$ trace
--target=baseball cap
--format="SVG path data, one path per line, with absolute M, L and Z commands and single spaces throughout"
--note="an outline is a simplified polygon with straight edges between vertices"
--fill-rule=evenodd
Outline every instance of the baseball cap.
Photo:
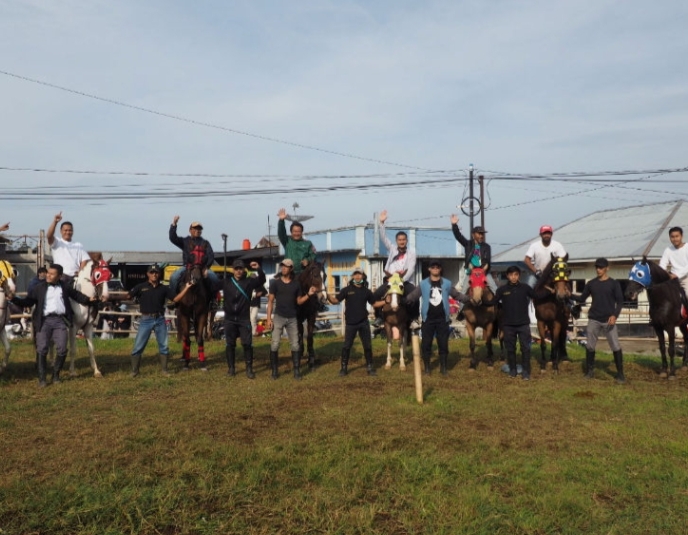
M 607 259 L 602 257 L 597 259 L 596 258 L 594 265 L 596 267 L 605 268 L 609 266 L 609 263 Z
M 201 230 L 203 230 L 203 227 L 201 223 L 197 221 L 193 221 L 190 225 L 190 228 L 197 228 Z
M 553 233 L 553 229 L 552 226 L 548 225 L 544 225 L 540 227 L 539 235 L 540 234 L 549 233 Z
M 352 275 L 358 273 L 364 274 L 364 271 L 359 267 L 353 268 Z
M 280 265 L 288 266 L 293 268 L 294 266 L 294 264 L 292 260 L 288 258 L 286 258 L 281 261 Z
M 483 226 L 475 226 L 473 229 L 473 233 L 481 233 L 483 234 L 487 232 Z
M 437 266 L 441 268 L 442 266 L 441 262 L 438 260 L 434 260 L 429 263 L 429 267 Z
M 161 270 L 158 264 L 153 264 L 149 266 L 147 270 L 148 273 L 155 272 L 160 273 L 161 271 Z
M 245 269 L 245 265 L 243 261 L 239 259 L 236 260 L 235 259 L 232 265 L 232 268 L 240 268 Z

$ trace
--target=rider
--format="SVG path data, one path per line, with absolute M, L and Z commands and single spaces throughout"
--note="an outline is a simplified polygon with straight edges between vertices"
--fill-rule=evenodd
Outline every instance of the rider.
M 287 235 L 285 221 L 287 217 L 286 209 L 282 208 L 278 211 L 278 237 L 285 250 L 285 259 L 291 259 L 294 265 L 293 275 L 296 279 L 306 266 L 307 266 L 316 259 L 316 251 L 311 241 L 303 239 L 303 225 L 297 221 L 293 221 L 290 226 L 290 236 Z
M 681 287 L 681 295 L 684 306 L 688 310 L 686 295 L 688 292 L 688 248 L 683 241 L 683 231 L 681 227 L 676 226 L 669 229 L 669 236 L 671 244 L 664 251 L 659 263 L 659 266 L 669 272 L 672 279 L 677 279 Z
M 486 230 L 481 226 L 475 226 L 472 230 L 472 236 L 470 240 L 463 236 L 458 226 L 459 217 L 452 213 L 450 220 L 452 227 L 452 231 L 455 238 L 464 248 L 465 252 L 464 266 L 465 272 L 461 287 L 461 292 L 465 294 L 468 287 L 469 275 L 474 267 L 483 267 L 485 271 L 487 283 L 493 293 L 497 291 L 497 286 L 490 272 L 491 264 L 491 246 L 485 242 L 485 238 Z
M 375 300 L 379 301 L 383 299 L 389 287 L 386 281 L 392 274 L 398 273 L 404 282 L 404 296 L 408 295 L 415 289 L 415 285 L 410 282 L 413 278 L 416 266 L 416 252 L 414 248 L 408 246 L 408 236 L 406 232 L 400 231 L 396 233 L 394 245 L 387 237 L 385 225 L 387 218 L 387 210 L 382 210 L 379 216 L 380 228 L 380 240 L 387 249 L 389 254 L 384 267 L 385 281 L 374 293 Z M 416 304 L 406 307 L 411 322 L 410 329 L 416 329 L 420 327 L 419 321 L 420 311 Z M 380 326 L 382 322 L 380 314 L 381 309 L 376 309 L 377 318 L 375 324 Z
M 527 250 L 524 261 L 530 272 L 528 276 L 527 284 L 534 288 L 543 271 L 551 260 L 552 253 L 557 257 L 563 257 L 567 255 L 564 246 L 557 241 L 552 239 L 553 229 L 550 225 L 544 225 L 540 227 L 540 240 L 532 243 Z
M 175 215 L 169 230 L 169 241 L 182 250 L 183 254 L 182 260 L 184 265 L 175 271 L 170 278 L 170 285 L 177 294 L 178 291 L 179 281 L 187 269 L 197 265 L 202 267 L 203 276 L 209 291 L 212 300 L 215 291 L 219 286 L 219 281 L 216 274 L 209 268 L 214 262 L 214 253 L 211 245 L 208 241 L 201 237 L 203 227 L 201 223 L 196 221 L 192 222 L 189 231 L 191 235 L 181 239 L 177 234 L 177 225 L 180 215 Z
M 65 282 L 70 283 L 78 273 L 83 266 L 91 259 L 81 243 L 72 241 L 73 233 L 73 224 L 68 221 L 61 222 L 60 229 L 61 238 L 55 236 L 56 224 L 62 220 L 62 211 L 55 215 L 49 227 L 46 235 L 49 246 L 50 245 L 54 264 L 62 265 L 62 278 Z

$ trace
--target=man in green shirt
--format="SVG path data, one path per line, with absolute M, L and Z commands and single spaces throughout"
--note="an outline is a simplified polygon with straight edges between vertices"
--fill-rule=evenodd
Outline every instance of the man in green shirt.
M 285 258 L 291 259 L 294 265 L 293 274 L 296 276 L 316 258 L 316 252 L 312 243 L 308 240 L 303 239 L 303 225 L 297 221 L 293 221 L 290 227 L 290 236 L 287 235 L 285 222 L 287 215 L 286 209 L 282 208 L 278 213 L 279 220 L 278 225 L 278 237 L 284 248 L 285 252 Z

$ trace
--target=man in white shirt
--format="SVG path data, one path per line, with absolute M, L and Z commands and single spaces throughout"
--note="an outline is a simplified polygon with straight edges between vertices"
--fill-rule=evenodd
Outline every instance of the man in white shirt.
M 60 226 L 60 230 L 61 238 L 54 236 L 57 224 L 62 220 L 62 211 L 53 217 L 54 218 L 47 232 L 47 241 L 50 246 L 53 259 L 53 263 L 61 265 L 63 269 L 63 279 L 68 282 L 72 280 L 83 266 L 90 258 L 88 254 L 80 242 L 72 242 L 73 230 L 73 226 L 71 222 L 65 220 Z
M 543 225 L 540 229 L 540 240 L 532 243 L 528 249 L 525 256 L 524 261 L 530 272 L 528 276 L 527 284 L 534 288 L 536 283 L 542 272 L 551 260 L 552 253 L 558 257 L 564 257 L 566 253 L 564 246 L 557 241 L 552 239 L 553 229 L 550 225 Z
M 661 267 L 670 273 L 670 277 L 679 281 L 684 293 L 682 297 L 685 305 L 686 299 L 686 294 L 688 294 L 688 248 L 683 241 L 683 232 L 681 227 L 672 227 L 669 231 L 669 236 L 671 245 L 665 249 L 659 263 Z

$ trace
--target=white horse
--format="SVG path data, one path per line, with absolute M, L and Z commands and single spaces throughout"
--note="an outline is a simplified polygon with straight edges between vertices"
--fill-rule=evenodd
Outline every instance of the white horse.
M 0 374 L 7 368 L 11 351 L 11 347 L 5 327 L 10 315 L 9 312 L 9 301 L 7 296 L 15 294 L 14 274 L 14 270 L 11 264 L 6 261 L 0 261 L 0 340 L 4 348 L 5 355 L 3 360 L 0 364 Z
M 91 367 L 94 373 L 94 377 L 103 377 L 97 365 L 94 352 L 93 335 L 95 317 L 91 315 L 91 308 L 80 304 L 70 299 L 71 306 L 73 311 L 72 325 L 69 331 L 70 375 L 75 377 L 75 362 L 77 351 L 76 345 L 77 341 L 76 336 L 78 331 L 82 330 L 87 344 Z M 90 259 L 75 277 L 75 288 L 82 293 L 89 297 L 97 296 L 100 300 L 106 300 L 108 296 L 108 287 L 107 282 L 112 276 L 107 262 L 101 259 L 97 264 Z

